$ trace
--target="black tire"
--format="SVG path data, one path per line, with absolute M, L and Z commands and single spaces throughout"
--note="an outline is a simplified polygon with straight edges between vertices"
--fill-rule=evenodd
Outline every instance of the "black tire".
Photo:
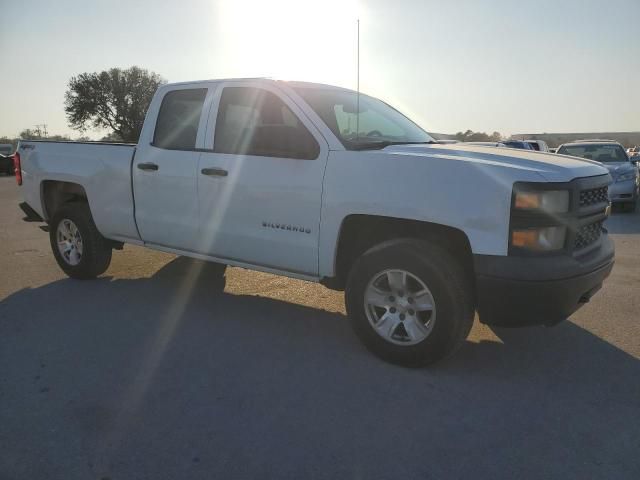
M 70 277 L 76 279 L 93 279 L 106 271 L 110 264 L 112 256 L 112 249 L 109 241 L 100 234 L 93 220 L 89 207 L 86 203 L 70 203 L 64 205 L 54 213 L 49 224 L 50 242 L 53 253 L 60 268 Z M 58 226 L 65 219 L 71 220 L 75 224 L 80 234 L 82 242 L 82 255 L 77 265 L 72 265 L 63 257 L 58 248 L 57 237 Z
M 465 340 L 473 324 L 474 316 L 474 302 L 473 287 L 462 267 L 447 251 L 433 243 L 421 240 L 403 239 L 383 243 L 364 253 L 355 263 L 349 275 L 345 292 L 346 308 L 355 332 L 367 348 L 376 355 L 389 362 L 410 367 L 424 366 L 438 361 L 452 354 Z M 413 345 L 398 345 L 384 338 L 377 333 L 367 317 L 364 298 L 366 288 L 370 281 L 382 272 L 393 269 L 401 269 L 420 279 L 431 292 L 436 306 L 437 314 L 431 331 L 425 339 Z

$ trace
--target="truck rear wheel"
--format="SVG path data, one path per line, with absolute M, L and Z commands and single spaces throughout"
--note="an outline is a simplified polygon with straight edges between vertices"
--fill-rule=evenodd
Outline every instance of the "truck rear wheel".
M 77 279 L 93 279 L 106 271 L 111 261 L 112 251 L 110 244 L 97 230 L 88 205 L 84 203 L 71 203 L 61 207 L 53 216 L 49 225 L 50 241 L 53 253 L 59 266 L 69 277 Z
M 472 287 L 459 263 L 445 250 L 430 242 L 409 239 L 386 242 L 370 249 L 357 260 L 350 273 L 345 291 L 346 307 L 354 330 L 367 348 L 381 358 L 392 363 L 415 367 L 431 364 L 453 353 L 465 340 L 473 324 L 474 308 Z

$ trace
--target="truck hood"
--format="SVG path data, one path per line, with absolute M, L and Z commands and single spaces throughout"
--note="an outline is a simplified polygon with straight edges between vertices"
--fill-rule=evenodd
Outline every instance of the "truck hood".
M 551 182 L 567 182 L 577 178 L 608 174 L 608 170 L 600 163 L 593 161 L 569 156 L 517 149 L 486 146 L 455 144 L 444 145 L 438 144 L 418 145 L 395 145 L 384 148 L 381 152 L 394 154 L 430 157 L 449 158 L 453 160 L 462 160 L 476 163 L 500 166 L 511 168 L 536 172 L 545 180 Z

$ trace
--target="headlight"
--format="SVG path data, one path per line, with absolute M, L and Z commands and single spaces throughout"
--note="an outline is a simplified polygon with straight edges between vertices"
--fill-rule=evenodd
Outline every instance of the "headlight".
M 530 252 L 556 252 L 564 249 L 568 234 L 567 217 L 570 211 L 571 194 L 569 190 L 546 190 L 542 187 L 533 183 L 515 183 L 513 189 L 512 206 L 510 223 L 509 240 L 510 251 L 515 254 Z
M 622 174 L 618 176 L 616 182 L 621 182 L 631 180 L 635 180 L 636 176 L 636 172 L 635 171 L 631 171 Z
M 554 227 L 514 229 L 511 234 L 511 242 L 512 246 L 533 251 L 548 252 L 550 251 L 561 250 L 564 246 L 566 235 L 566 227 L 562 226 L 552 226 Z
M 547 191 L 524 191 L 516 192 L 515 196 L 514 205 L 515 209 L 525 211 L 539 211 L 549 213 L 564 213 L 568 212 L 569 206 L 569 192 L 561 190 L 551 190 Z

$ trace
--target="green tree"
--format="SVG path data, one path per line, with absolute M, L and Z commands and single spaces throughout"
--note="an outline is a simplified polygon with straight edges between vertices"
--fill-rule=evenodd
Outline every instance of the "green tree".
M 502 135 L 499 132 L 495 131 L 489 136 L 490 141 L 499 142 L 503 139 Z
M 89 127 L 109 129 L 118 137 L 127 142 L 137 142 L 142 127 L 146 111 L 157 88 L 166 81 L 156 73 L 135 66 L 127 69 L 113 68 L 107 71 L 81 74 L 71 78 L 65 97 L 65 110 L 69 124 L 73 128 L 82 132 L 86 131 Z
M 116 133 L 113 132 L 106 135 L 100 139 L 100 141 L 105 142 L 114 142 L 116 143 L 123 142 L 123 139 Z
M 41 135 L 35 130 L 33 130 L 28 128 L 23 130 L 19 133 L 19 139 L 26 140 L 36 140 L 41 138 Z
M 454 137 L 456 139 L 463 142 L 498 142 L 502 140 L 502 135 L 498 132 L 495 131 L 490 135 L 484 132 L 473 132 L 472 130 L 468 130 L 464 132 L 457 132 Z
M 67 135 L 59 135 L 55 134 L 44 136 L 42 135 L 41 131 L 29 129 L 28 128 L 23 130 L 19 133 L 19 140 L 41 140 L 64 141 L 69 141 L 72 139 Z

